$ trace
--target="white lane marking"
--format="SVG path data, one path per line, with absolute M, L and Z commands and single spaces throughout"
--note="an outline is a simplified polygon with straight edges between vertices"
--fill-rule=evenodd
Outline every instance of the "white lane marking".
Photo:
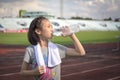
M 106 66 L 98 68 L 87 70 L 81 72 L 81 73 L 85 73 L 97 70 L 101 70 L 102 69 L 114 67 L 120 65 L 120 64 L 113 64 L 115 65 Z
M 84 64 L 97 62 L 106 61 L 106 59 L 101 60 L 91 61 L 88 62 L 80 63 L 68 65 L 64 65 L 61 67 L 67 67 L 79 65 L 83 65 Z M 17 66 L 13 66 L 1 67 L 0 69 L 13 68 L 20 67 L 22 65 L 15 65 Z M 14 73 L 7 73 L 9 74 L 4 74 L 0 75 L 1 76 L 5 76 L 14 75 Z
M 21 67 L 21 65 L 18 65 L 10 66 L 9 65 L 5 67 L 0 67 L 0 69 L 12 68 Z
M 114 77 L 106 80 L 112 80 L 119 79 L 120 77 L 120 76 L 118 76 Z
M 19 72 L 15 72 L 17 73 L 12 73 L 4 74 L 0 75 L 1 76 L 8 76 L 20 74 Z
M 99 62 L 104 61 L 110 60 L 108 59 L 102 59 L 102 60 L 90 61 L 89 62 L 77 63 L 73 64 L 63 65 L 62 68 L 75 66 L 80 65 L 91 63 Z
M 119 56 L 115 56 L 109 55 L 110 56 L 106 55 L 89 55 L 86 57 L 99 57 L 111 59 L 120 59 L 120 57 Z
M 84 73 L 90 72 L 103 69 L 114 67 L 120 65 L 120 64 L 116 64 L 108 66 L 98 68 L 87 70 L 81 72 L 77 72 L 68 74 L 62 75 L 62 77 L 65 77 L 68 76 L 66 77 L 79 74 Z

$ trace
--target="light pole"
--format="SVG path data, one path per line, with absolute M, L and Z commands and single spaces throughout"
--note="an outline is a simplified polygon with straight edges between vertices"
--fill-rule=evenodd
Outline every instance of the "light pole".
M 63 18 L 63 0 L 60 0 L 60 17 Z

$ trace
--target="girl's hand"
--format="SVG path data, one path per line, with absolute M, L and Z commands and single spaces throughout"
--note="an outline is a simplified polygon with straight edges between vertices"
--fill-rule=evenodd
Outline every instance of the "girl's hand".
M 62 36 L 69 36 L 73 34 L 73 33 L 69 27 L 67 26 L 63 27 L 62 28 Z
M 38 70 L 40 74 L 41 74 L 45 73 L 45 69 L 44 66 L 38 66 Z

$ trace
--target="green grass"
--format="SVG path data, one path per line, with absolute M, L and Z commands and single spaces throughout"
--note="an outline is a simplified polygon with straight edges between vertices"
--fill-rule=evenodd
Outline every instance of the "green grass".
M 29 43 L 27 39 L 27 34 L 25 33 L 0 33 L 0 44 L 5 44 L 18 45 L 28 45 Z
M 119 36 L 120 36 L 120 31 L 82 31 L 78 33 L 76 33 L 76 35 L 80 41 L 84 44 L 85 43 L 97 43 L 110 42 L 114 42 L 119 41 L 114 37 Z M 27 34 L 25 33 L 0 33 L 0 44 L 4 44 L 19 45 L 29 45 L 29 43 L 27 39 Z M 68 37 L 64 38 L 64 37 L 59 36 L 57 37 L 53 37 L 52 41 L 60 44 L 66 44 L 64 45 L 68 44 L 72 44 L 72 42 L 70 38 Z
M 90 43 L 103 42 L 113 42 L 117 41 L 116 36 L 120 36 L 120 31 L 86 31 L 88 32 L 83 32 L 80 34 L 79 32 L 77 35 L 79 39 L 82 39 L 80 40 L 84 43 Z
M 110 42 L 115 42 L 119 40 L 115 38 L 117 37 L 115 36 L 120 36 L 120 31 L 82 31 L 78 33 L 76 33 L 76 35 L 81 42 L 82 43 L 97 43 Z M 71 41 L 71 39 L 69 38 L 56 37 L 52 39 L 54 40 L 52 41 L 62 44 L 72 44 Z

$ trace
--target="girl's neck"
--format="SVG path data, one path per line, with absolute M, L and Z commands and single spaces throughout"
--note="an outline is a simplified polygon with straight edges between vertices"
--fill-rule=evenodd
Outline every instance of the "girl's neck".
M 41 48 L 44 48 L 48 46 L 48 40 L 40 40 L 39 45 L 40 43 Z

